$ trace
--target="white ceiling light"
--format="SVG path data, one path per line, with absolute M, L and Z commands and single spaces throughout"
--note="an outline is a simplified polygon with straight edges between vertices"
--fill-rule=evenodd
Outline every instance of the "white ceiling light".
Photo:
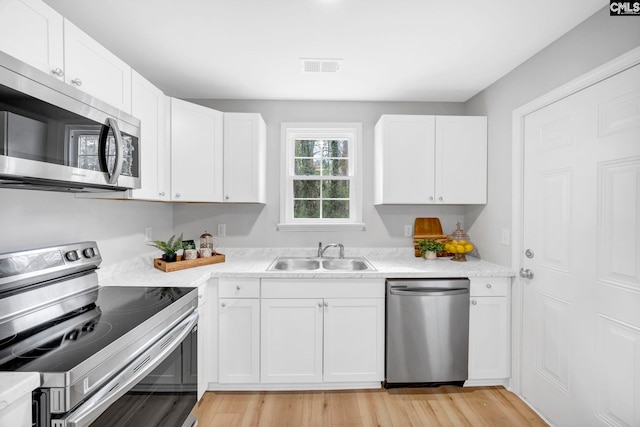
M 342 59 L 314 58 L 300 58 L 300 65 L 302 73 L 334 73 L 339 71 L 342 63 Z

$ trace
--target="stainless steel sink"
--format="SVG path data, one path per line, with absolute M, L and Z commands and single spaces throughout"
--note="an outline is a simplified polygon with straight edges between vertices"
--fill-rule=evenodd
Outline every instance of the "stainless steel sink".
M 320 268 L 320 261 L 315 259 L 303 258 L 277 258 L 268 269 L 269 270 L 293 271 L 298 270 L 316 270 Z
M 317 270 L 340 271 L 375 271 L 375 269 L 364 257 L 340 258 L 332 258 L 328 259 L 320 258 L 288 257 L 279 257 L 274 260 L 267 270 L 270 271 L 313 271 Z
M 322 260 L 322 267 L 327 270 L 337 270 L 354 271 L 371 270 L 375 270 L 364 258 L 346 258 L 344 259 L 330 259 Z

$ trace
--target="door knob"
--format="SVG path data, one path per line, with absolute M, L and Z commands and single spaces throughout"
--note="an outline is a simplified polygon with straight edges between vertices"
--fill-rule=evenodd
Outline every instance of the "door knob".
M 520 277 L 527 279 L 533 279 L 534 277 L 534 272 L 529 269 L 527 269 L 521 268 L 519 272 Z

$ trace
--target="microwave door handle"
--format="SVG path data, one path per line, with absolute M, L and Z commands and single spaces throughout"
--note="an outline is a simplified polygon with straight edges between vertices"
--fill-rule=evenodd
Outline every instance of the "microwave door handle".
M 107 118 L 107 125 L 112 131 L 115 139 L 116 149 L 115 151 L 116 157 L 113 171 L 106 170 L 107 175 L 109 184 L 116 184 L 122 170 L 123 158 L 123 147 L 122 149 L 123 142 L 121 134 L 116 120 L 112 118 Z

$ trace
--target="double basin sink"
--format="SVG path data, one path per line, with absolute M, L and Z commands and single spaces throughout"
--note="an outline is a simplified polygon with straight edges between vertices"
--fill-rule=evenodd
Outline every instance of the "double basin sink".
M 298 257 L 280 257 L 275 259 L 273 263 L 269 266 L 268 271 L 320 271 L 324 270 L 331 271 L 375 271 L 375 269 L 364 257 L 334 258 L 320 258 Z

